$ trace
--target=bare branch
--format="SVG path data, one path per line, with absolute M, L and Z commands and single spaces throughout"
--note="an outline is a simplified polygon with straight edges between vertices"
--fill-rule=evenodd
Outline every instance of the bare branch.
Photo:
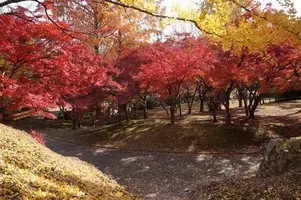
M 215 33 L 206 31 L 206 30 L 199 26 L 199 24 L 195 21 L 193 20 L 180 17 L 175 17 L 169 16 L 153 13 L 149 11 L 132 5 L 128 5 L 120 2 L 119 1 L 109 0 L 103 0 L 106 2 L 119 6 L 126 8 L 132 9 L 151 16 L 159 18 L 170 19 L 182 21 L 189 22 L 195 25 L 199 30 L 203 32 L 211 35 L 215 35 L 221 37 Z M 98 3 L 102 3 L 99 1 L 94 1 L 94 2 Z

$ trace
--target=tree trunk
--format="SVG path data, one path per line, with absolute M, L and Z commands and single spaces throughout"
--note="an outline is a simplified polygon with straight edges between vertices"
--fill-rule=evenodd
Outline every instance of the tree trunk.
M 213 122 L 217 122 L 216 110 L 214 109 L 212 109 L 213 121 Z
M 144 97 L 143 102 L 144 109 L 143 110 L 144 119 L 148 119 L 148 114 L 147 105 L 147 101 L 146 97 Z
M 166 109 L 165 105 L 162 105 L 163 108 L 166 112 L 167 116 L 169 116 L 169 112 L 167 108 Z
M 126 121 L 127 121 L 131 120 L 129 119 L 129 115 L 127 107 L 127 105 L 125 105 L 125 111 Z
M 200 100 L 200 112 L 203 112 L 204 110 L 204 99 L 202 97 Z
M 81 122 L 80 118 L 77 118 L 77 127 L 80 128 L 81 128 Z
M 254 119 L 255 117 L 255 110 L 250 110 L 249 113 L 249 119 Z
M 249 119 L 254 119 L 255 117 L 255 113 L 256 109 L 259 104 L 260 100 L 261 102 L 261 97 L 259 96 L 255 98 L 253 105 L 249 105 Z
M 187 114 L 191 114 L 192 112 L 192 103 L 191 105 L 188 101 L 188 110 Z
M 245 111 L 245 116 L 249 116 L 248 105 L 246 97 L 243 98 L 243 99 Z
M 148 119 L 148 115 L 147 106 L 144 106 L 143 113 L 144 119 Z
M 239 95 L 238 94 L 238 99 L 239 107 L 243 107 L 243 100 L 241 96 Z
M 91 113 L 91 117 L 90 126 L 93 127 L 94 127 L 94 123 L 95 119 L 93 111 Z M 95 115 L 96 115 L 96 114 L 95 113 Z
M 231 116 L 229 106 L 228 104 L 225 108 L 225 114 L 226 112 L 225 120 L 225 124 L 229 125 L 230 123 L 231 125 Z
M 108 125 L 112 124 L 111 123 L 111 109 L 112 108 L 108 107 L 108 111 L 107 116 Z
M 175 110 L 173 102 L 170 107 L 170 120 L 171 124 L 175 124 Z
M 230 123 L 231 125 L 231 121 L 230 106 L 230 92 L 231 94 L 230 90 L 226 92 L 225 92 L 223 96 L 224 97 L 223 100 L 223 104 L 225 108 L 225 124 L 229 125 Z
M 182 116 L 182 114 L 181 103 L 178 104 L 179 111 L 179 115 Z
M 77 120 L 76 119 L 72 119 L 72 130 L 77 130 Z

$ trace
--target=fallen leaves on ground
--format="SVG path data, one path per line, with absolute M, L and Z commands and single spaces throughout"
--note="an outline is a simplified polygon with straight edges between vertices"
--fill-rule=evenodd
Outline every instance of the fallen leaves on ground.
M 25 133 L 0 124 L 0 199 L 96 199 L 138 199 L 128 193 L 114 181 L 110 179 L 93 166 L 76 158 L 62 156 L 53 152 L 44 146 L 38 143 L 29 135 Z

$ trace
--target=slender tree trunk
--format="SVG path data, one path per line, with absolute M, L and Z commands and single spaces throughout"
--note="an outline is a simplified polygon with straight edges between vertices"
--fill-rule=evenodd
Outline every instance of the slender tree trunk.
M 125 111 L 126 121 L 129 121 L 130 120 L 128 111 L 127 106 L 126 104 L 125 106 Z
M 255 117 L 255 110 L 250 110 L 249 113 L 249 119 L 254 119 Z
M 94 114 L 92 110 L 91 114 L 91 118 L 90 125 L 92 128 L 94 125 L 94 117 L 95 119 Z
M 243 99 L 239 91 L 238 98 L 239 107 L 243 107 Z
M 202 98 L 200 98 L 200 112 L 203 112 L 204 110 L 204 99 Z
M 171 103 L 170 110 L 170 120 L 171 124 L 175 124 L 175 110 L 174 103 Z
M 143 109 L 144 107 L 143 112 L 144 119 L 148 119 L 148 114 L 147 105 L 147 101 L 146 96 L 144 96 L 143 101 Z
M 192 105 L 189 101 L 188 104 L 188 110 L 187 114 L 191 114 L 192 112 Z
M 179 115 L 182 116 L 182 110 L 181 103 L 178 104 L 179 111 Z
M 249 116 L 248 105 L 246 97 L 244 96 L 243 100 L 244 104 L 245 112 L 245 116 Z
M 158 100 L 157 100 L 159 104 L 165 111 L 167 116 L 169 117 L 169 112 L 165 105 L 164 104 L 164 103 Z
M 75 100 L 73 98 L 72 105 L 72 130 L 76 130 L 77 129 L 77 125 L 76 127 L 77 123 L 76 108 L 75 104 Z
M 230 123 L 231 125 L 231 120 L 230 105 L 230 92 L 231 94 L 230 90 L 226 92 L 225 92 L 223 96 L 223 104 L 225 108 L 225 124 L 229 125 Z
M 77 127 L 80 128 L 81 128 L 81 120 L 78 116 L 77 121 Z
M 216 109 L 213 108 L 212 111 L 213 118 L 213 122 L 217 122 Z
M 226 105 L 225 108 L 225 114 L 226 112 L 225 120 L 225 124 L 229 125 L 230 123 L 231 125 L 231 116 L 230 112 L 229 105 Z
M 148 119 L 148 115 L 147 106 L 144 106 L 143 113 L 144 119 Z
M 166 112 L 167 116 L 169 116 L 169 112 L 167 108 L 166 109 L 165 105 L 162 105 L 163 108 Z
M 260 96 L 259 96 L 255 98 L 253 105 L 249 105 L 249 119 L 254 119 L 255 117 L 255 113 L 256 109 L 260 102 L 261 98 Z
M 111 109 L 112 108 L 108 107 L 108 111 L 107 116 L 108 125 L 112 124 L 111 123 Z

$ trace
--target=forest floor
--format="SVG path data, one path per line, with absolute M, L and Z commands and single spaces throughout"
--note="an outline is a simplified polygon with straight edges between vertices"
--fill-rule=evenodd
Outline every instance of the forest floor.
M 71 125 L 69 121 L 55 120 L 48 120 L 26 119 L 15 122 L 13 126 L 24 130 L 33 129 L 38 130 L 50 137 L 85 145 L 114 148 L 154 151 L 183 152 L 191 153 L 202 152 L 260 152 L 262 147 L 272 138 L 276 137 L 287 138 L 301 135 L 301 100 L 294 101 L 267 103 L 258 107 L 255 120 L 247 120 L 244 114 L 243 108 L 238 108 L 234 102 L 232 105 L 231 112 L 233 121 L 233 125 L 223 125 L 223 119 L 224 111 L 219 111 L 218 116 L 219 122 L 213 124 L 210 112 L 197 113 L 198 105 L 196 104 L 191 115 L 184 114 L 177 117 L 176 124 L 170 124 L 169 119 L 162 108 L 157 108 L 150 110 L 149 119 L 133 120 L 128 122 L 124 121 L 120 123 L 111 125 L 106 125 L 99 127 L 84 127 L 75 131 L 70 129 Z M 184 106 L 183 113 L 187 112 Z
M 225 180 L 212 182 L 207 185 L 201 185 L 201 184 L 197 187 L 196 191 L 190 199 L 206 199 L 210 200 L 221 199 L 225 200 L 240 199 L 248 200 L 267 199 L 292 200 L 299 200 L 301 197 L 301 159 L 299 158 L 292 163 L 289 167 L 289 170 L 287 170 L 282 174 L 266 178 L 250 177 L 245 179 L 241 178 L 237 179 L 229 177 Z
M 150 111 L 150 118 L 146 120 L 137 120 L 99 127 L 84 127 L 75 131 L 70 130 L 71 122 L 56 120 L 41 120 L 31 119 L 21 120 L 12 125 L 24 129 L 36 129 L 46 134 L 46 146 L 56 152 L 68 156 L 75 156 L 94 165 L 126 187 L 128 191 L 141 196 L 144 199 L 291 199 L 300 199 L 301 177 L 300 165 L 301 161 L 296 162 L 283 174 L 265 179 L 254 177 L 261 159 L 264 146 L 270 139 L 277 137 L 286 138 L 301 136 L 301 100 L 285 102 L 271 103 L 260 105 L 257 111 L 255 120 L 247 120 L 244 114 L 244 110 L 233 105 L 231 111 L 233 119 L 233 124 L 229 126 L 223 124 L 223 111 L 218 113 L 219 123 L 213 123 L 209 112 L 197 113 L 197 105 L 195 105 L 193 114 L 178 117 L 175 125 L 170 124 L 164 110 L 159 108 Z

